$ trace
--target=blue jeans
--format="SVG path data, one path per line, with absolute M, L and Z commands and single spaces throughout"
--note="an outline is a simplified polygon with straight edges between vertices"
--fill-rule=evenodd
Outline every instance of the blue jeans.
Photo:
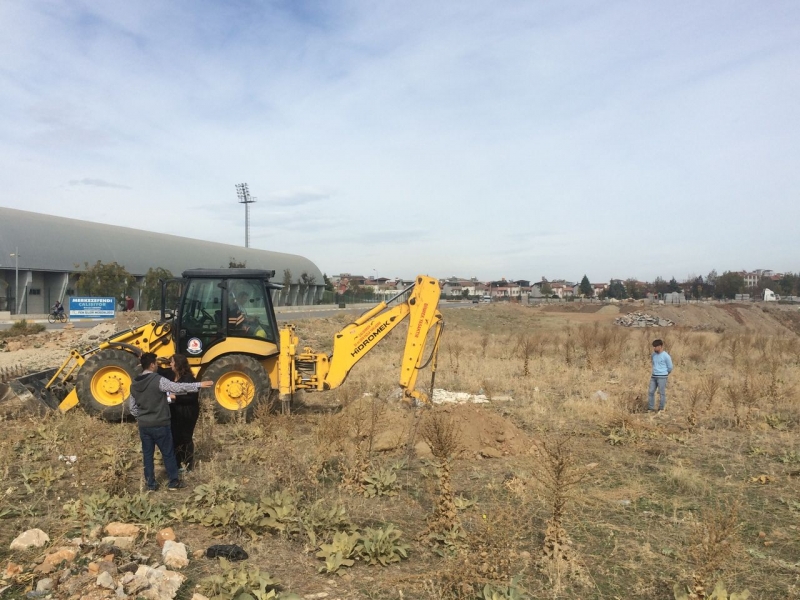
M 154 465 L 154 455 L 156 446 L 160 449 L 169 480 L 169 485 L 176 485 L 180 479 L 174 449 L 171 428 L 168 424 L 162 427 L 139 427 L 139 433 L 141 441 L 144 466 L 144 475 L 148 489 L 155 490 L 158 486 L 155 478 Z
M 664 410 L 666 406 L 666 396 L 667 376 L 654 376 L 651 376 L 648 392 L 648 406 L 649 410 L 655 410 L 655 394 L 656 388 L 658 388 L 660 399 L 660 403 L 659 410 Z

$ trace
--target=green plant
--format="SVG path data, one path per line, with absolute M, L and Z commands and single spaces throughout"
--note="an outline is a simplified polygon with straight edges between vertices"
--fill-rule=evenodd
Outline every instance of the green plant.
M 260 499 L 259 506 L 264 516 L 259 522 L 259 527 L 265 527 L 290 536 L 300 532 L 300 516 L 298 512 L 296 504 L 297 498 L 290 492 L 284 490 L 264 495 Z
M 368 528 L 363 532 L 356 550 L 361 558 L 369 565 L 380 564 L 384 566 L 397 562 L 408 557 L 408 545 L 401 542 L 402 531 L 396 529 L 392 523 L 383 528 Z
M 88 522 L 94 524 L 109 522 L 114 513 L 113 498 L 104 490 L 99 490 L 89 495 L 66 502 L 63 506 L 63 510 L 67 518 L 74 521 L 77 521 L 85 518 Z
M 368 498 L 379 496 L 393 496 L 397 495 L 397 476 L 394 467 L 390 466 L 375 469 L 364 477 L 362 481 L 363 491 L 364 496 Z
M 260 570 L 257 566 L 246 564 L 235 566 L 223 557 L 219 561 L 222 573 L 205 578 L 200 582 L 201 590 L 212 600 L 301 600 L 298 595 L 278 591 L 278 583 L 266 572 Z
M 14 322 L 10 328 L 0 332 L 0 339 L 7 339 L 27 335 L 32 335 L 43 331 L 46 329 L 45 325 L 37 323 L 29 323 L 24 319 Z
M 113 497 L 110 503 L 114 510 L 115 517 L 124 521 L 142 523 L 147 524 L 154 528 L 160 528 L 171 521 L 168 507 L 163 504 L 154 502 L 152 494 L 144 493 L 131 495 L 125 494 L 120 497 Z
M 317 557 L 324 559 L 326 564 L 319 568 L 319 572 L 330 573 L 336 573 L 343 567 L 351 567 L 354 563 L 353 556 L 356 554 L 361 536 L 357 533 L 350 534 L 342 532 L 334 534 L 331 544 L 320 544 L 320 550 L 316 553 Z
M 23 484 L 29 494 L 33 494 L 34 490 L 31 484 L 42 483 L 46 493 L 49 490 L 53 483 L 64 475 L 65 471 L 62 467 L 54 470 L 52 466 L 48 465 L 36 471 L 30 472 L 24 471 L 19 472 L 23 479 Z
M 332 506 L 327 506 L 323 500 L 318 500 L 304 510 L 301 517 L 302 525 L 308 536 L 312 545 L 316 547 L 318 540 L 327 541 L 332 536 L 339 532 L 353 530 L 354 526 L 349 519 L 344 508 L 340 503 L 336 503 Z
M 797 452 L 793 451 L 786 450 L 782 455 L 776 457 L 778 461 L 785 464 L 789 464 L 800 463 L 800 456 Z
M 192 504 L 198 507 L 210 507 L 217 504 L 240 499 L 239 489 L 240 487 L 237 483 L 230 481 L 224 480 L 222 481 L 198 485 L 193 489 Z
M 454 556 L 467 545 L 466 535 L 461 525 L 456 524 L 449 529 L 437 532 L 431 532 L 428 536 L 429 543 L 433 546 L 432 551 L 440 556 Z
M 519 583 L 520 576 L 513 577 L 508 585 L 504 586 L 496 584 L 486 584 L 482 590 L 478 600 L 523 600 L 525 597 Z

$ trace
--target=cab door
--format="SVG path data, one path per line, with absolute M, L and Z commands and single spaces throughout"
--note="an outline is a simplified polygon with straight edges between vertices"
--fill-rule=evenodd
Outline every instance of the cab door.
M 179 313 L 180 319 L 176 343 L 178 352 L 190 358 L 202 355 L 211 347 L 224 339 L 223 306 L 222 302 L 224 290 L 221 279 L 192 279 L 188 281 Z

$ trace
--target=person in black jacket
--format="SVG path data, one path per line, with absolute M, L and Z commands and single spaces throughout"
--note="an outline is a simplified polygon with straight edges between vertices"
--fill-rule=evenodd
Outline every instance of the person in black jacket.
M 157 356 L 153 353 L 142 353 L 140 361 L 143 372 L 131 383 L 131 393 L 129 401 L 131 412 L 137 419 L 142 447 L 145 480 L 148 488 L 153 491 L 158 488 L 154 470 L 154 454 L 156 446 L 160 450 L 169 479 L 168 490 L 176 490 L 185 486 L 180 480 L 177 463 L 175 458 L 171 427 L 171 418 L 167 394 L 193 392 L 212 386 L 214 382 L 206 381 L 195 383 L 178 383 L 169 381 L 157 372 Z
M 200 408 L 198 398 L 198 391 L 179 394 L 170 393 L 171 428 L 177 464 L 188 472 L 194 468 L 194 451 L 193 434 L 199 415 Z M 180 383 L 192 383 L 196 382 L 186 357 L 180 354 L 174 354 L 169 365 L 173 372 L 173 381 Z

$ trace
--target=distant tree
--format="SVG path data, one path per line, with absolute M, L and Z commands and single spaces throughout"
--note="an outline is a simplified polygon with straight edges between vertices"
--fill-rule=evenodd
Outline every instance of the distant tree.
M 135 287 L 135 278 L 122 266 L 115 262 L 104 264 L 99 260 L 90 267 L 88 262 L 84 263 L 85 269 L 78 277 L 77 288 L 80 294 L 88 296 L 112 296 L 118 300 L 122 300 L 125 295 L 129 295 Z
M 315 276 L 310 275 L 305 271 L 301 273 L 299 285 L 300 291 L 300 297 L 304 299 L 308 290 L 315 282 Z
M 640 286 L 634 278 L 626 280 L 625 285 L 626 291 L 628 296 L 633 299 L 641 299 L 643 296 Z
M 777 287 L 776 283 L 769 277 L 761 276 L 757 284 L 750 292 L 762 298 L 765 289 L 770 289 L 775 292 Z
M 234 257 L 230 257 L 229 259 L 229 263 L 228 268 L 246 268 L 246 261 L 240 261 L 242 262 L 237 261 Z
M 594 291 L 586 275 L 584 275 L 580 283 L 579 287 L 579 291 L 581 295 L 588 298 L 593 296 Z
M 658 294 L 663 294 L 669 292 L 669 284 L 661 277 L 659 276 L 654 279 L 653 285 L 653 290 Z
M 777 283 L 776 287 L 780 294 L 788 296 L 789 295 L 800 294 L 800 289 L 797 288 L 800 284 L 800 275 L 789 273 L 785 273 Z
M 355 278 L 353 278 L 348 281 L 348 290 L 356 297 L 363 294 L 363 289 Z
M 722 275 L 717 277 L 714 294 L 718 298 L 726 298 L 733 299 L 735 295 L 743 293 L 745 286 L 744 277 L 740 273 L 726 271 Z
M 324 272 L 323 274 L 323 278 L 325 290 L 330 292 L 334 292 L 334 286 L 332 282 Z
M 160 280 L 172 279 L 173 275 L 169 270 L 160 267 L 154 268 L 151 267 L 147 272 L 144 278 L 141 288 L 141 303 L 140 308 L 143 310 L 153 310 L 160 308 L 161 290 Z M 167 287 L 167 293 L 166 304 L 167 308 L 177 307 L 179 286 L 173 285 Z
M 712 287 L 713 288 L 716 284 L 716 283 L 718 276 L 717 271 L 713 268 L 706 277 L 706 283 Z
M 552 295 L 553 291 L 551 286 L 548 281 L 544 281 L 541 285 L 540 289 L 543 296 L 548 297 Z
M 291 270 L 287 268 L 288 269 L 284 269 L 283 274 L 283 278 L 282 282 L 284 286 L 287 290 L 292 283 L 292 275 Z
M 616 280 L 611 283 L 608 289 L 605 293 L 606 297 L 610 298 L 619 299 L 626 299 L 628 295 L 625 285 L 620 281 Z
M 461 293 L 461 296 L 464 298 L 469 298 L 470 294 L 469 289 L 463 289 Z
M 704 282 L 702 276 L 698 276 L 687 283 L 690 296 L 695 299 L 699 299 L 704 296 Z
M 678 284 L 677 280 L 673 277 L 672 277 L 668 284 L 668 292 L 677 292 L 681 291 L 680 285 Z

